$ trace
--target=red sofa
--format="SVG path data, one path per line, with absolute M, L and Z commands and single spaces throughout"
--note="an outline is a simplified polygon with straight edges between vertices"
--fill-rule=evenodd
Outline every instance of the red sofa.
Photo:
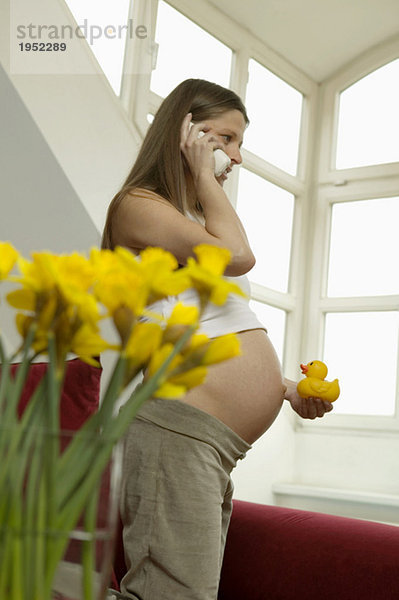
M 220 586 L 219 600 L 399 600 L 399 527 L 305 511 L 236 501 L 228 536 Z
M 399 527 L 293 509 L 258 504 L 236 500 L 228 535 L 219 591 L 219 600 L 399 600 Z M 125 570 L 120 532 L 118 532 L 114 566 L 113 588 L 117 586 Z
M 60 403 L 60 426 L 62 430 L 77 431 L 89 417 L 97 411 L 99 406 L 100 384 L 102 368 L 89 365 L 76 358 L 66 362 L 66 368 Z M 32 363 L 29 370 L 21 396 L 19 404 L 19 415 L 23 413 L 33 393 L 45 374 L 49 364 L 45 362 Z M 11 372 L 14 377 L 19 367 L 18 363 L 11 366 Z

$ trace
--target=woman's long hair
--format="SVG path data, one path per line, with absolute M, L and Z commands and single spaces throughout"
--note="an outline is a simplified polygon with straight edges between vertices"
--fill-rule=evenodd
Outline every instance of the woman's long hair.
M 187 113 L 192 113 L 192 121 L 196 122 L 214 118 L 227 111 L 235 109 L 242 113 L 246 123 L 249 122 L 245 108 L 240 98 L 232 91 L 214 83 L 199 79 L 188 79 L 176 87 L 164 100 L 147 132 L 136 160 L 122 187 L 112 200 L 109 207 L 102 240 L 102 247 L 112 249 L 115 245 L 112 234 L 113 218 L 122 199 L 131 191 L 139 187 L 155 192 L 165 198 L 183 214 L 187 211 L 200 212 L 193 194 L 187 189 L 192 183 L 191 177 L 187 177 L 189 170 L 180 148 L 180 131 L 182 122 Z

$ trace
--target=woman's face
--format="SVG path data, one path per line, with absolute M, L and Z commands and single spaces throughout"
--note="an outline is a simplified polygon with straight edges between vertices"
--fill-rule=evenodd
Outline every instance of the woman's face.
M 233 109 L 226 112 L 212 119 L 205 120 L 206 130 L 213 134 L 221 144 L 221 148 L 229 157 L 231 161 L 231 165 L 216 179 L 222 187 L 233 166 L 241 164 L 242 160 L 240 149 L 243 141 L 243 137 L 246 126 L 245 120 L 242 114 L 239 110 Z

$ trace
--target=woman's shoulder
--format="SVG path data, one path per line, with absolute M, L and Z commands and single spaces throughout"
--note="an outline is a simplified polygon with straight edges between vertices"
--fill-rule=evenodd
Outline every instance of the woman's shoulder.
M 165 198 L 161 195 L 154 191 L 146 188 L 141 187 L 137 187 L 128 191 L 124 197 L 125 203 L 133 200 L 136 201 L 149 201 L 147 200 L 155 201 L 168 206 L 171 206 L 171 203 Z

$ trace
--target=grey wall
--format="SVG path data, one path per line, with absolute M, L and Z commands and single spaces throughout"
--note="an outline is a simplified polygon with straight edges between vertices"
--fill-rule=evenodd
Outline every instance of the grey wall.
M 0 208 L 0 240 L 10 240 L 23 255 L 33 250 L 45 249 L 56 252 L 83 251 L 99 243 L 100 235 L 60 166 L 49 149 L 47 144 L 0 63 L 0 179 L 1 185 Z
M 75 250 L 83 252 L 100 243 L 100 235 L 63 171 L 51 152 L 43 137 L 2 67 L 0 64 L 0 182 L 1 186 L 0 205 L 0 241 L 10 241 L 26 257 L 33 250 L 48 250 L 59 253 L 67 253 Z M 5 293 L 11 287 L 3 283 L 0 289 L 0 328 L 3 340 L 8 350 L 15 349 L 19 342 L 14 325 L 14 314 L 3 300 Z

